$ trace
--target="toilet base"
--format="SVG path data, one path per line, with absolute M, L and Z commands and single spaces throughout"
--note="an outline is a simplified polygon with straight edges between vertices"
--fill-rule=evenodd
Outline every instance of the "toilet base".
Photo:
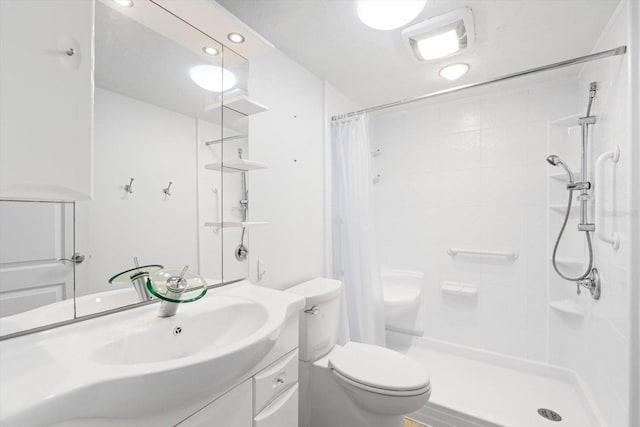
M 328 364 L 328 356 L 313 363 L 300 361 L 299 370 L 300 398 L 299 427 L 404 427 L 404 415 L 385 415 L 366 411 L 355 403 L 352 398 L 339 383 Z

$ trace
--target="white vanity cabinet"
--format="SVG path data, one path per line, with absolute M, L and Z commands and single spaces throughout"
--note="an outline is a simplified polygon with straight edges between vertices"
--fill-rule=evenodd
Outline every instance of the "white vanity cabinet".
M 296 348 L 257 373 L 251 378 L 245 381 L 180 423 L 178 427 L 297 427 L 298 421 L 298 352 Z
M 92 190 L 93 56 L 93 1 L 43 0 L 0 0 L 0 118 L 0 198 L 17 198 L 69 200 L 90 199 Z

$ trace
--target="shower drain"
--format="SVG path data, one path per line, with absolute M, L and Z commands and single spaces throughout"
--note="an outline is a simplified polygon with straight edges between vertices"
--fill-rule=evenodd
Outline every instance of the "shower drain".
M 553 421 L 561 421 L 562 417 L 556 412 L 550 409 L 542 408 L 537 409 L 538 414 L 547 419 Z

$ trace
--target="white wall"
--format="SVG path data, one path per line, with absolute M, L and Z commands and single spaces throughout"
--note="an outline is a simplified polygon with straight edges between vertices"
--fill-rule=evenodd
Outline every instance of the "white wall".
M 575 370 L 587 384 L 609 426 L 628 426 L 629 402 L 629 360 L 631 279 L 631 249 L 632 192 L 639 193 L 631 184 L 631 142 L 628 130 L 631 117 L 629 109 L 629 54 L 589 63 L 583 69 L 579 80 L 578 97 L 575 112 L 585 114 L 589 83 L 595 80 L 598 84 L 598 91 L 592 112 L 597 118 L 597 123 L 591 127 L 590 153 L 592 169 L 597 156 L 613 149 L 616 145 L 620 147 L 620 161 L 613 167 L 610 163 L 605 166 L 603 179 L 599 182 L 594 182 L 594 186 L 604 186 L 605 196 L 603 202 L 607 213 L 605 227 L 608 232 L 615 231 L 620 235 L 621 241 L 618 251 L 595 237 L 594 242 L 596 265 L 602 277 L 602 298 L 596 302 L 584 293 L 580 298 L 573 296 L 586 311 L 583 319 L 573 319 L 551 312 L 549 326 L 550 362 Z M 628 43 L 627 23 L 628 17 L 628 3 L 623 1 L 593 50 L 598 51 L 611 48 Z M 593 168 L 588 179 L 594 181 Z M 574 232 L 575 227 L 569 227 L 569 232 Z
M 141 264 L 162 264 L 168 267 L 179 267 L 188 263 L 193 271 L 198 271 L 196 164 L 196 119 L 96 87 L 95 96 L 95 127 L 94 200 L 77 203 L 77 249 L 87 255 L 87 260 L 77 268 L 78 295 L 109 290 L 108 278 L 119 272 L 133 267 L 133 256 L 139 256 Z M 134 177 L 133 194 L 125 193 L 123 186 L 129 183 L 129 177 Z M 174 182 L 171 188 L 172 195 L 168 197 L 161 191 L 170 181 Z
M 539 85 L 526 84 L 514 89 L 497 86 L 486 94 L 441 99 L 436 103 L 378 114 L 371 120 L 372 148 L 382 148 L 382 154 L 373 160 L 375 172 L 382 174 L 382 180 L 375 185 L 378 245 L 382 267 L 420 271 L 425 274 L 425 336 L 506 354 L 546 361 L 546 274 L 548 262 L 544 236 L 546 232 L 546 190 L 547 120 L 571 113 L 575 105 L 575 82 L 563 80 Z M 449 247 L 497 250 L 518 250 L 519 258 L 512 262 L 480 257 L 452 257 L 446 253 Z M 442 294 L 441 287 L 446 280 L 478 286 L 477 300 Z
M 270 168 L 251 173 L 249 178 L 250 206 L 251 219 L 255 221 L 268 221 L 269 225 L 251 229 L 249 236 L 249 272 L 252 280 L 269 287 L 284 288 L 324 274 L 323 155 L 323 86 L 322 81 L 280 52 L 275 50 L 270 53 L 252 60 L 249 86 L 251 97 L 264 104 L 269 108 L 267 112 L 251 117 L 249 130 L 250 140 L 250 159 L 267 163 Z M 264 261 L 268 273 L 258 282 L 256 268 L 258 258 Z

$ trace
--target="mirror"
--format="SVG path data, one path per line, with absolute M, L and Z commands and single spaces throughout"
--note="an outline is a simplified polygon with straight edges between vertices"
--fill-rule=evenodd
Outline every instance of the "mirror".
M 117 286 L 109 283 L 110 277 L 134 267 L 134 257 L 140 265 L 161 264 L 172 269 L 189 265 L 189 271 L 205 277 L 209 286 L 248 277 L 247 261 L 233 256 L 241 242 L 248 248 L 248 229 L 236 225 L 250 218 L 246 204 L 247 174 L 226 168 L 226 163 L 239 158 L 248 159 L 248 118 L 243 109 L 226 103 L 242 105 L 247 96 L 248 64 L 246 60 L 152 2 L 137 1 L 134 7 L 122 7 L 110 0 L 96 0 L 95 5 L 93 163 L 92 167 L 93 195 L 91 200 L 58 203 L 2 202 L 0 268 L 20 263 L 8 241 L 24 241 L 27 246 L 48 245 L 48 254 L 35 254 L 61 270 L 65 280 L 58 281 L 58 291 L 33 297 L 28 304 L 22 294 L 20 306 L 0 289 L 0 324 L 17 319 L 11 328 L 0 330 L 1 335 L 48 324 L 51 316 L 39 318 L 35 314 L 44 309 L 61 313 L 56 322 L 139 303 L 133 286 Z M 43 221 L 56 221 L 58 232 L 35 236 L 29 218 L 34 216 Z M 22 222 L 19 228 L 4 221 L 5 217 Z M 71 260 L 76 251 L 84 260 L 75 263 Z

